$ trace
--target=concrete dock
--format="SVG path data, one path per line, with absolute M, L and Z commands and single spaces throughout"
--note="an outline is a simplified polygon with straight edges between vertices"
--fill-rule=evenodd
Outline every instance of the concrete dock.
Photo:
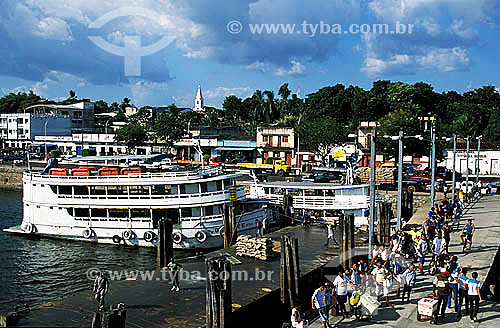
M 184 272 L 200 272 L 202 277 L 194 275 L 180 282 L 181 288 L 179 292 L 170 291 L 171 287 L 169 275 L 165 281 L 160 272 L 155 272 L 152 279 L 145 279 L 111 281 L 111 289 L 106 299 L 107 304 L 125 303 L 127 307 L 127 327 L 202 327 L 205 323 L 205 300 L 206 274 L 204 258 L 199 260 L 182 263 Z M 280 276 L 280 265 L 279 254 L 274 260 L 265 262 L 249 258 L 235 257 L 235 248 L 230 248 L 207 254 L 207 258 L 228 255 L 241 263 L 232 265 L 232 271 L 241 271 L 248 272 L 248 280 L 233 280 L 233 306 L 235 319 L 241 311 L 252 311 L 252 303 L 257 300 L 261 303 L 273 303 L 279 298 Z M 84 327 L 89 327 L 97 304 L 93 299 L 91 291 L 93 281 L 89 280 L 89 290 L 61 300 L 34 307 L 20 319 L 19 326 Z M 326 230 L 323 226 L 289 227 L 268 235 L 277 241 L 284 232 L 299 241 L 300 270 L 302 276 L 320 268 L 331 258 L 335 256 L 335 249 L 325 247 Z M 276 307 L 266 306 L 264 310 L 260 309 L 260 315 L 276 316 L 276 324 L 281 324 L 282 319 L 275 315 Z M 260 277 L 255 275 L 255 269 L 262 273 Z M 263 273 L 266 273 L 265 279 L 261 280 Z M 92 269 L 92 262 L 87 266 Z M 256 322 L 262 318 L 255 317 Z
M 467 218 L 472 218 L 476 227 L 476 232 L 474 236 L 472 250 L 463 255 L 458 231 L 452 233 L 449 251 L 451 255 L 456 255 L 460 264 L 469 269 L 469 274 L 477 270 L 479 276 L 479 280 L 484 283 L 500 245 L 500 196 L 492 195 L 483 198 L 465 213 L 461 221 L 461 225 L 465 224 Z M 378 316 L 371 321 L 360 321 L 350 318 L 343 320 L 339 317 L 333 318 L 332 324 L 339 328 L 367 326 L 374 327 L 413 327 L 434 326 L 429 322 L 420 322 L 416 321 L 417 302 L 420 298 L 428 296 L 432 293 L 432 284 L 433 276 L 425 275 L 417 275 L 417 282 L 411 297 L 411 304 L 402 304 L 401 300 L 395 296 L 395 292 L 391 292 L 390 299 L 395 308 L 380 307 Z M 466 315 L 461 319 L 457 318 L 452 308 L 448 309 L 445 322 L 440 322 L 439 326 L 450 327 L 500 327 L 500 304 L 492 301 L 483 301 L 479 305 L 478 323 L 474 323 Z M 317 319 L 310 327 L 323 327 Z M 429 256 L 425 265 L 429 265 L 430 257 Z

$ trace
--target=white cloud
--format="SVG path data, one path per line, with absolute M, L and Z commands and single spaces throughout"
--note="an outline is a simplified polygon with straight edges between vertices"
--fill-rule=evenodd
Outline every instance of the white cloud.
M 159 93 L 163 93 L 164 94 L 167 90 L 169 86 L 165 83 L 160 83 L 144 81 L 138 81 L 130 87 L 131 92 L 132 96 L 132 103 L 137 106 L 141 107 L 147 105 L 151 103 L 155 95 Z
M 248 87 L 242 87 L 230 88 L 219 86 L 214 89 L 203 91 L 204 98 L 210 100 L 220 98 L 224 98 L 231 95 L 235 95 L 235 96 L 243 98 L 249 96 L 252 90 Z
M 416 63 L 421 67 L 425 69 L 436 69 L 443 72 L 460 71 L 468 70 L 467 69 L 470 63 L 470 59 L 466 50 L 461 48 L 453 48 L 451 49 L 433 49 L 424 56 L 418 56 L 416 59 Z
M 361 69 L 362 72 L 366 73 L 369 77 L 374 78 L 379 76 L 383 74 L 391 74 L 401 72 L 405 70 L 408 66 L 412 64 L 412 60 L 409 55 L 399 54 L 384 60 L 379 58 L 371 57 L 366 58 L 364 63 Z
M 300 75 L 305 74 L 306 70 L 306 66 L 301 63 L 297 61 L 291 60 L 293 61 L 290 61 L 291 66 L 288 68 L 282 67 L 278 67 L 275 71 L 275 75 L 280 76 L 289 76 Z

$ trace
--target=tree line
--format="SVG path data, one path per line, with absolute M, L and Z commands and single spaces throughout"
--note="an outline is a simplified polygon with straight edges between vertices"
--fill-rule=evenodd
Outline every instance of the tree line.
M 257 90 L 250 96 L 243 99 L 232 95 L 225 98 L 221 109 L 206 108 L 205 113 L 179 110 L 174 104 L 160 111 L 153 110 L 148 106 L 143 107 L 136 115 L 126 118 L 124 114 L 125 107 L 132 106 L 129 98 L 124 98 L 121 103 L 114 102 L 110 105 L 103 100 L 95 101 L 95 113 L 112 112 L 117 114 L 113 120 L 124 121 L 128 124 L 117 131 L 117 139 L 131 148 L 146 142 L 162 142 L 169 146 L 187 134 L 188 127 L 203 126 L 215 127 L 224 126 L 238 126 L 248 137 L 255 137 L 258 126 L 292 127 L 300 137 L 301 148 L 318 152 L 323 157 L 336 145 L 340 145 L 348 141 L 348 134 L 356 132 L 358 126 L 361 121 L 379 121 L 379 135 L 397 135 L 400 129 L 407 135 L 422 135 L 429 139 L 428 131 L 424 131 L 424 124 L 418 117 L 434 115 L 438 140 L 438 153 L 450 145 L 440 138 L 454 135 L 476 137 L 482 135 L 484 141 L 500 141 L 500 95 L 494 86 L 485 86 L 462 94 L 455 91 L 436 92 L 431 85 L 423 82 L 413 84 L 381 80 L 373 83 L 371 89 L 367 90 L 357 86 L 347 86 L 340 84 L 324 87 L 302 98 L 291 92 L 287 82 L 278 89 L 277 95 L 271 90 Z M 28 106 L 42 102 L 64 104 L 71 103 L 90 99 L 78 99 L 74 91 L 70 91 L 69 98 L 61 102 L 55 102 L 42 98 L 31 92 L 12 93 L 0 98 L 0 113 L 22 112 Z M 429 153 L 429 140 L 410 139 L 405 145 L 405 155 L 421 156 Z M 380 140 L 377 148 L 391 155 L 396 153 L 397 145 L 392 140 Z

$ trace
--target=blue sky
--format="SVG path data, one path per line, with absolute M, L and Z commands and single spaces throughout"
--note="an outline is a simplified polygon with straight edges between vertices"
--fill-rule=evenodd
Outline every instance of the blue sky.
M 0 67 L 0 95 L 21 90 L 33 90 L 42 96 L 54 99 L 66 98 L 69 89 L 75 90 L 78 96 L 95 100 L 118 101 L 127 96 L 138 106 L 175 104 L 192 107 L 197 84 L 201 83 L 207 105 L 220 106 L 225 97 L 232 94 L 242 97 L 252 94 L 255 89 L 277 90 L 286 81 L 294 93 L 300 88 L 302 96 L 324 86 L 340 83 L 368 88 L 378 79 L 400 80 L 411 83 L 422 81 L 432 84 L 437 91 L 455 90 L 462 92 L 486 85 L 500 86 L 499 68 L 500 2 L 496 0 L 339 0 L 324 1 L 288 0 L 254 0 L 250 1 L 220 0 L 3 0 L 0 12 L 0 55 L 3 61 Z M 128 36 L 140 36 L 142 47 L 154 44 L 167 35 L 174 41 L 161 51 L 141 58 L 141 76 L 125 76 L 124 58 L 104 51 L 89 40 L 88 36 L 100 36 L 106 42 L 122 47 Z M 339 24 L 345 32 L 351 24 L 386 24 L 393 31 L 397 23 L 413 26 L 411 34 L 350 33 L 313 35 L 301 33 L 304 20 L 309 24 Z M 252 34 L 250 24 L 296 24 L 294 33 L 270 33 Z M 99 28 L 91 30 L 88 26 L 104 15 L 130 6 L 136 7 L 137 15 L 114 18 Z M 227 30 L 230 21 L 239 21 L 243 30 L 235 35 Z M 153 18 L 140 16 L 142 7 L 158 15 Z

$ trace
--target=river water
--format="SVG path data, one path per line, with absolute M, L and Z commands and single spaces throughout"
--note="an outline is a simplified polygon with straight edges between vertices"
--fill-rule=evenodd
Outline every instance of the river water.
M 86 270 L 94 267 L 103 270 L 151 270 L 155 268 L 156 253 L 155 249 L 143 248 L 127 248 L 110 245 L 98 245 L 82 242 L 71 242 L 48 239 L 28 239 L 8 234 L 2 231 L 4 228 L 19 225 L 22 218 L 22 192 L 12 192 L 0 191 L 0 313 L 4 313 L 13 309 L 15 305 L 22 304 L 34 305 L 68 296 L 76 292 L 91 288 L 93 284 L 86 276 Z

